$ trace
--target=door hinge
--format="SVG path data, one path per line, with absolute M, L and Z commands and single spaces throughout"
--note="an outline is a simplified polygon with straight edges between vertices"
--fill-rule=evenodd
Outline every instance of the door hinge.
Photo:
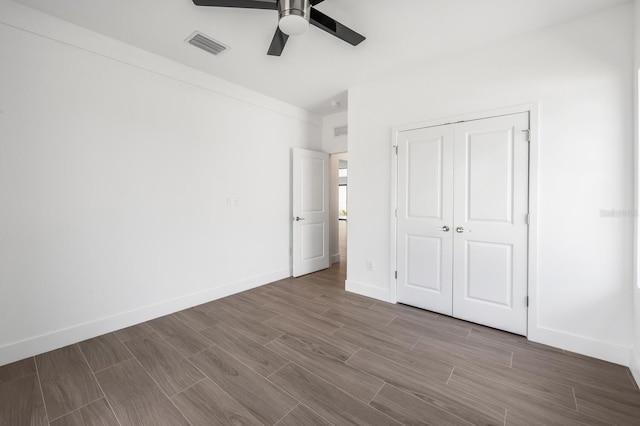
M 398 210 L 396 207 L 395 212 L 395 216 L 397 219 L 398 215 Z
M 529 129 L 524 129 L 526 130 L 522 130 L 522 132 L 526 133 L 526 140 L 527 142 L 531 142 L 531 130 Z
M 530 221 L 531 217 L 529 213 L 527 213 L 526 216 L 526 224 L 529 225 L 530 225 Z
M 396 281 L 398 277 L 398 273 L 396 270 L 395 272 L 395 277 Z
M 525 300 L 526 307 L 529 307 L 529 296 L 527 296 L 526 295 Z
M 398 155 L 398 145 L 396 145 L 395 147 L 394 145 L 395 154 Z

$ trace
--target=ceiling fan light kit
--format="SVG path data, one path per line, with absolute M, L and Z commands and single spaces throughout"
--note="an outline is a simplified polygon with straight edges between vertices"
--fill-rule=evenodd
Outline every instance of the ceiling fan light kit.
M 312 25 L 356 47 L 366 38 L 313 7 L 325 0 L 192 0 L 194 4 L 198 6 L 277 10 L 279 14 L 279 22 L 267 54 L 273 56 L 280 56 L 290 36 L 301 35 Z
M 290 36 L 295 36 L 300 35 L 307 31 L 309 24 L 309 19 L 311 6 L 309 0 L 280 0 L 278 4 L 279 12 L 279 29 L 284 33 Z

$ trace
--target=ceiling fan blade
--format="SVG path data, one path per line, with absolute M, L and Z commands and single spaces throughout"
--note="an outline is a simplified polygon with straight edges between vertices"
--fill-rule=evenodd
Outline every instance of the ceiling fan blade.
M 313 8 L 312 7 L 310 15 L 310 23 L 315 26 L 355 46 L 365 40 L 366 38 L 347 27 L 324 14 Z
M 193 0 L 193 3 L 198 6 L 228 7 L 242 8 L 255 9 L 260 9 L 277 10 L 277 0 Z
M 310 2 L 312 6 L 314 6 L 324 1 L 325 0 L 311 0 Z
M 281 31 L 278 26 L 275 33 L 271 44 L 267 53 L 268 55 L 273 56 L 280 56 L 288 40 L 289 36 Z

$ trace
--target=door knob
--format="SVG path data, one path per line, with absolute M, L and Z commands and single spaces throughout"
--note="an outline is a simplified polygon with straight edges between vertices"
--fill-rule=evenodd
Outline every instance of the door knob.
M 456 230 L 457 233 L 471 232 L 471 230 L 467 230 L 462 227 L 457 227 Z
M 297 217 L 293 218 L 295 222 L 305 220 L 305 218 L 303 218 L 296 216 Z
M 447 232 L 449 232 L 450 228 L 447 226 L 445 225 L 439 228 L 434 228 L 438 231 Z

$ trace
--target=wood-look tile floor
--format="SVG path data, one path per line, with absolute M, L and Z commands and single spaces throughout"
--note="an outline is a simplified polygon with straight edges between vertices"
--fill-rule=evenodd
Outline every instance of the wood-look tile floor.
M 401 305 L 392 305 L 343 291 L 345 270 L 339 266 L 300 278 L 284 280 L 21 361 L 0 368 L 0 425 L 304 425 L 450 425 L 507 425 L 640 424 L 640 393 L 627 368 L 533 343 L 520 337 Z

